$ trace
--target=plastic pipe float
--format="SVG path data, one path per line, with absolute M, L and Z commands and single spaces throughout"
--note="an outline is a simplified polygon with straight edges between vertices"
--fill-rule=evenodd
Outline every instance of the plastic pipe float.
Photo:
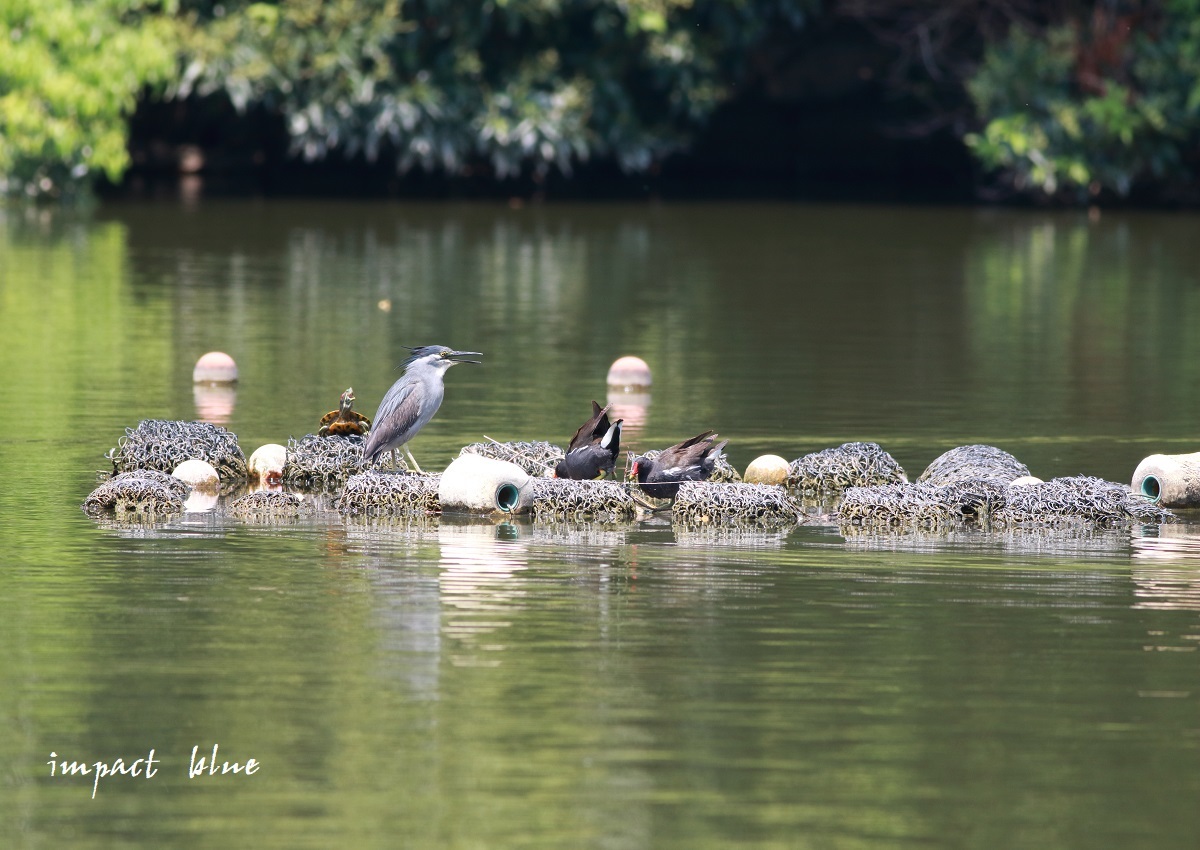
M 443 472 L 439 483 L 438 496 L 442 510 L 464 510 L 476 512 L 518 513 L 527 510 L 532 502 L 532 480 L 529 474 L 517 464 L 471 454 L 458 456 Z
M 1200 452 L 1190 454 L 1176 455 L 1155 454 L 1147 457 L 1141 461 L 1134 472 L 1131 485 L 1132 489 L 1164 507 L 1175 508 L 1200 507 Z

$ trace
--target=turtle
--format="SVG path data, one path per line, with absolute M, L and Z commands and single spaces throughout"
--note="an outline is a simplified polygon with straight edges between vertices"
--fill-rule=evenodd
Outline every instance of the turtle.
M 319 436 L 348 435 L 356 435 L 361 436 L 367 434 L 371 426 L 371 420 L 364 415 L 352 410 L 355 397 L 352 388 L 348 388 L 340 397 L 339 409 L 329 412 L 321 418 L 318 432 Z

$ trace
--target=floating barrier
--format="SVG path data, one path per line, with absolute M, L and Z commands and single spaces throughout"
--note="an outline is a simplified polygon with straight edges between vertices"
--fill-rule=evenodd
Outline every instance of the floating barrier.
M 800 499 L 811 494 L 840 499 L 830 516 L 816 520 L 835 523 L 845 536 L 876 533 L 907 534 L 918 531 L 1103 528 L 1173 523 L 1169 504 L 1200 504 L 1200 454 L 1148 457 L 1134 474 L 1136 492 L 1120 484 L 1084 476 L 1039 480 L 1014 456 L 990 445 L 962 446 L 942 454 L 911 485 L 899 464 L 876 443 L 857 442 L 815 452 L 787 464 L 787 486 L 745 482 L 724 456 L 718 457 L 711 481 L 684 483 L 670 508 L 672 523 L 682 529 L 719 527 L 778 530 L 813 521 Z M 313 512 L 321 493 L 338 493 L 333 507 L 350 516 L 421 518 L 452 510 L 515 513 L 528 510 L 539 524 L 585 523 L 616 524 L 644 518 L 647 506 L 624 481 L 565 481 L 548 477 L 564 451 L 549 442 L 482 442 L 465 446 L 444 474 L 410 475 L 402 458 L 399 473 L 384 473 L 363 468 L 363 437 L 309 435 L 282 446 L 267 446 L 273 454 L 252 467 L 269 481 L 282 463 L 282 479 L 289 489 L 314 493 L 306 499 L 289 492 L 261 492 L 229 503 L 227 511 L 237 517 L 267 520 Z M 211 466 L 224 483 L 245 479 L 248 467 L 235 436 L 220 426 L 199 422 L 144 420 L 106 454 L 117 474 L 92 492 L 81 505 L 88 514 L 146 521 L 174 516 L 192 509 L 185 500 L 200 493 L 167 473 L 194 457 Z
M 298 440 L 289 437 L 287 449 L 287 461 L 283 469 L 282 482 L 287 486 L 303 490 L 315 490 L 334 491 L 342 487 L 350 477 L 366 470 L 363 458 L 364 437 L 356 435 L 345 435 L 321 436 L 310 434 Z M 406 473 L 410 470 L 403 458 L 398 456 L 397 461 L 400 470 Z
M 724 483 L 702 482 L 686 482 L 681 485 L 673 506 L 673 522 L 689 525 L 727 524 L 761 527 L 772 527 L 800 524 L 803 520 L 803 509 L 782 486 L 746 483 Z
M 1029 469 L 1012 455 L 996 447 L 976 444 L 954 448 L 944 453 L 932 462 L 918 478 L 917 482 L 943 486 L 981 480 L 1007 485 L 1020 478 L 1030 476 Z
M 638 515 L 638 507 L 631 497 L 627 485 L 612 480 L 578 481 L 562 479 L 534 479 L 532 485 L 532 511 L 534 519 L 540 521 L 590 521 L 608 523 L 632 520 Z
M 970 482 L 949 487 L 918 482 L 889 484 L 847 488 L 833 515 L 840 525 L 867 526 L 875 529 L 909 527 L 930 530 L 944 529 L 960 525 L 969 519 L 987 514 L 1000 498 L 1000 486 L 984 482 Z
M 1123 485 L 1088 476 L 1059 477 L 1042 483 L 1006 488 L 1004 502 L 994 511 L 993 522 L 1001 527 L 1022 524 L 1050 525 L 1080 523 L 1108 526 L 1127 522 L 1147 524 L 1176 522 L 1177 518 L 1171 511 Z
M 1200 507 L 1200 453 L 1175 455 L 1154 454 L 1147 457 L 1140 462 L 1133 475 L 1131 487 L 1154 502 L 1168 508 L 1185 508 Z
M 972 524 L 985 528 L 1004 528 L 1020 526 L 1044 527 L 1084 525 L 1109 527 L 1125 523 L 1164 523 L 1176 521 L 1174 514 L 1122 485 L 1087 476 L 1056 478 L 1047 482 L 1010 487 L 985 480 L 966 481 L 943 486 L 925 482 L 847 489 L 834 515 L 840 525 L 885 528 L 947 529 Z
M 229 512 L 234 516 L 244 520 L 272 521 L 282 518 L 291 518 L 299 516 L 302 512 L 303 500 L 298 494 L 288 492 L 263 490 L 244 495 L 234 500 L 229 506 Z
M 185 461 L 193 458 L 205 461 L 215 468 L 222 482 L 246 480 L 247 474 L 246 459 L 234 434 L 219 426 L 208 423 L 164 420 L 144 420 L 134 429 L 126 429 L 126 434 L 106 456 L 111 462 L 115 473 L 146 469 L 169 473 Z
M 183 513 L 185 500 L 192 488 L 181 480 L 161 471 L 153 470 L 139 470 L 117 474 L 101 484 L 86 497 L 82 505 L 84 511 L 92 516 L 111 513 L 119 519 L 139 520 L 172 517 Z
M 851 487 L 864 487 L 908 482 L 907 476 L 898 462 L 877 444 L 872 442 L 852 442 L 808 454 L 790 463 L 787 487 L 805 495 L 836 496 Z
M 545 441 L 521 442 L 506 442 L 488 441 L 470 444 L 460 449 L 460 456 L 469 454 L 504 461 L 518 465 L 530 476 L 541 477 L 552 477 L 555 467 L 565 456 L 564 449 Z
M 441 510 L 462 510 L 474 512 L 520 513 L 528 509 L 533 499 L 532 478 L 521 466 L 510 462 L 468 453 L 455 458 L 441 475 L 438 491 Z
M 441 511 L 438 493 L 440 474 L 419 475 L 411 474 L 382 473 L 372 470 L 352 475 L 334 502 L 334 507 L 343 514 L 359 516 L 392 516 L 437 514 Z

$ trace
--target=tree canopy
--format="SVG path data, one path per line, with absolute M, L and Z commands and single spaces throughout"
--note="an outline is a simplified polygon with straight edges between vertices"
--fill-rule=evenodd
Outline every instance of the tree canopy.
M 0 41 L 0 193 L 57 194 L 87 183 L 98 172 L 117 180 L 128 165 L 126 120 L 145 86 L 164 85 L 177 73 L 172 4 L 139 0 L 3 0 L 0 4 L 0 28 L 9 35 Z
M 952 126 L 991 184 L 1025 196 L 1079 202 L 1143 190 L 1160 198 L 1183 186 L 1194 193 L 1200 136 L 1200 0 L 1108 0 L 1048 4 L 963 0 L 951 4 L 903 0 L 483 0 L 468 7 L 456 0 L 0 0 L 0 17 L 11 36 L 0 42 L 0 190 L 32 196 L 67 194 L 101 176 L 118 181 L 128 165 L 128 120 L 138 104 L 158 98 L 223 97 L 239 110 L 266 109 L 283 123 L 295 156 L 310 161 L 338 155 L 391 163 L 400 174 L 416 169 L 456 176 L 541 179 L 552 172 L 568 176 L 583 162 L 612 161 L 628 172 L 646 171 L 690 146 L 720 105 L 743 95 L 769 44 L 798 51 L 813 27 L 834 18 L 853 20 L 895 54 L 888 85 L 919 107 L 928 126 Z

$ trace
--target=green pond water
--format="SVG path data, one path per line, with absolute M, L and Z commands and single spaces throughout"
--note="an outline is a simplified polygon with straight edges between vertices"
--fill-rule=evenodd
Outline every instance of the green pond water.
M 626 419 L 624 448 L 659 448 L 709 428 L 719 431 L 737 468 L 767 451 L 790 459 L 852 440 L 878 441 L 915 477 L 942 451 L 981 442 L 1009 450 L 1043 478 L 1084 473 L 1126 483 L 1144 455 L 1200 451 L 1200 218 L 1188 215 L 1063 213 L 756 204 L 500 206 L 205 201 L 105 205 L 90 215 L 0 211 L 0 845 L 7 847 L 820 848 L 1190 848 L 1200 844 L 1200 521 L 1096 533 L 849 536 L 819 524 L 784 532 L 686 532 L 663 519 L 606 527 L 468 521 L 376 522 L 328 514 L 274 525 L 239 521 L 218 510 L 142 527 L 95 522 L 79 509 L 123 431 L 146 418 L 216 418 L 237 434 L 245 451 L 309 433 L 348 385 L 370 416 L 410 345 L 437 343 L 484 352 L 485 366 L 451 370 L 442 412 L 411 446 L 424 467 L 441 470 L 465 444 L 483 439 L 565 441 L 606 393 L 605 372 L 618 355 L 638 354 L 655 372 L 648 398 L 614 397 Z M 202 395 L 190 383 L 195 359 L 214 348 L 234 355 L 242 377 L 232 394 Z M 61 761 L 114 764 L 119 757 L 140 776 L 61 775 Z M 255 773 L 188 774 L 218 746 L 217 764 L 255 762 Z

